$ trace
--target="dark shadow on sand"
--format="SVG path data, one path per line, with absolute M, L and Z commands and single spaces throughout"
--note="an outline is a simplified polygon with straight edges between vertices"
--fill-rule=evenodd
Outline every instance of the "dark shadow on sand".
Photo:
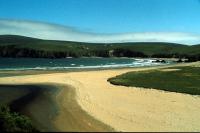
M 74 131 L 78 132 L 83 131 L 89 132 L 98 131 L 102 132 L 109 131 L 114 131 L 112 128 L 97 120 L 92 117 L 84 111 L 81 108 L 78 104 L 75 98 L 75 93 L 74 88 L 68 86 L 56 84 L 34 84 L 32 85 L 0 85 L 0 104 L 5 104 L 9 105 L 12 111 L 20 112 L 22 114 L 26 115 L 31 118 L 35 127 L 41 131 L 70 131 L 74 132 Z M 61 123 L 55 125 L 55 119 L 57 115 L 61 115 Z M 64 102 L 65 106 L 62 106 Z M 60 97 L 55 97 L 58 96 Z
M 38 129 L 41 131 L 57 131 L 52 122 L 52 118 L 56 116 L 58 108 L 58 107 L 53 99 L 57 89 L 56 90 L 53 86 L 41 85 L 0 85 L 0 95 L 1 99 L 0 104 L 6 104 L 10 106 L 11 110 L 28 116 L 32 119 L 33 123 L 36 127 Z

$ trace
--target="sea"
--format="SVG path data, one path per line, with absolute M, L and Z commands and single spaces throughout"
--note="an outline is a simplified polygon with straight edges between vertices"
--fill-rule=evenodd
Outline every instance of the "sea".
M 155 60 L 151 59 L 147 59 L 127 58 L 87 58 L 83 57 L 85 58 L 72 58 L 56 59 L 52 59 L 32 58 L 0 58 L 0 70 L 61 70 L 80 69 L 90 69 L 109 68 L 123 68 L 134 67 L 153 66 L 164 65 L 172 63 L 173 62 L 168 61 L 165 63 L 158 63 L 154 62 Z

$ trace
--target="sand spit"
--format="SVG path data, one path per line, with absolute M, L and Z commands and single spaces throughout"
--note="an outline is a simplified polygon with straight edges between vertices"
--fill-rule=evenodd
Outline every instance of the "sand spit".
M 0 78 L 0 84 L 23 84 L 44 83 L 46 84 L 51 83 L 67 85 L 73 87 L 75 91 L 75 98 L 79 105 L 84 110 L 90 115 L 102 122 L 112 127 L 118 131 L 200 131 L 200 97 L 177 93 L 167 92 L 151 89 L 146 89 L 131 87 L 115 86 L 110 84 L 107 80 L 108 78 L 131 71 L 137 71 L 155 69 L 171 67 L 169 66 L 163 66 L 161 67 L 139 68 L 107 70 L 80 72 L 61 73 L 20 76 L 8 77 L 4 78 Z M 61 115 L 65 115 L 65 111 L 64 111 L 58 115 L 55 121 L 55 125 L 60 125 L 60 129 L 65 126 L 66 123 L 63 122 Z M 68 95 L 64 90 L 62 94 L 58 95 L 58 99 Z M 61 100 L 64 108 L 67 101 Z M 191 64 L 179 64 L 182 65 L 194 65 L 198 63 L 193 63 Z

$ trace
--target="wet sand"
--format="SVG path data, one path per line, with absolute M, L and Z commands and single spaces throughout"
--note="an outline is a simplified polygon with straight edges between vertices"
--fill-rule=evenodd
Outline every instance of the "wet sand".
M 170 66 L 163 66 L 161 67 L 137 68 L 106 70 L 99 70 L 83 72 L 58 73 L 18 76 L 0 78 L 0 84 L 50 84 L 59 85 L 58 87 L 63 89 L 56 97 L 56 101 L 60 106 L 60 110 L 56 117 L 53 120 L 55 127 L 62 131 L 111 131 L 113 127 L 117 131 L 200 131 L 200 97 L 177 93 L 161 91 L 153 89 L 147 89 L 131 87 L 115 86 L 110 84 L 106 79 L 131 71 L 140 71 L 154 69 L 167 68 Z M 179 64 L 182 65 L 189 65 L 200 64 L 198 63 L 191 64 Z M 70 89 L 72 93 L 68 93 Z

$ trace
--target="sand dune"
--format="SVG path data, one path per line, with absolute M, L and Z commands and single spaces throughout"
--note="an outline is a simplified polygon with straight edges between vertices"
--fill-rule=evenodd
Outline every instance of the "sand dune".
M 68 85 L 73 86 L 76 94 L 75 98 L 82 109 L 95 118 L 119 131 L 200 131 L 200 97 L 177 93 L 167 92 L 151 89 L 146 89 L 131 87 L 115 86 L 110 84 L 107 79 L 114 76 L 131 71 L 138 71 L 152 69 L 157 69 L 160 67 L 155 67 L 151 68 L 135 68 L 127 69 L 109 70 L 105 70 L 82 72 L 59 73 L 34 75 L 20 76 L 0 78 L 0 84 L 15 84 L 52 83 Z M 62 122 L 62 118 L 60 113 L 55 120 L 55 124 L 59 126 L 61 130 L 65 130 L 62 128 L 66 124 Z M 63 94 L 59 97 L 65 97 L 65 93 L 63 90 Z

